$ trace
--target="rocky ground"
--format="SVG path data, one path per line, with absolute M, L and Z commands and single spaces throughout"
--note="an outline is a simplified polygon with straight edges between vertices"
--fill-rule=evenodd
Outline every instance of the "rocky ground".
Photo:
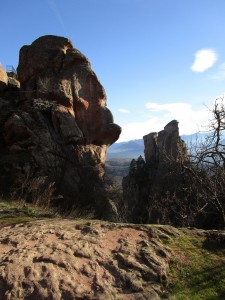
M 98 221 L 58 219 L 46 219 L 31 222 L 2 226 L 0 233 L 0 300 L 7 300 L 45 300 L 50 299 L 54 300 L 91 299 L 121 299 L 125 300 L 144 299 L 224 299 L 225 291 L 222 287 L 217 292 L 218 298 L 200 298 L 179 296 L 179 291 L 176 298 L 171 291 L 178 281 L 186 283 L 190 281 L 191 261 L 201 261 L 196 255 L 210 255 L 203 248 L 196 250 L 197 243 L 206 243 L 211 235 L 211 240 L 215 241 L 215 232 L 208 233 L 198 230 L 180 230 L 167 226 L 120 224 Z M 217 268 L 224 277 L 219 278 L 225 282 L 224 258 L 216 257 L 215 251 L 210 261 L 214 260 Z M 224 233 L 216 233 L 216 240 L 224 238 Z M 224 251 L 224 239 L 221 244 Z
M 123 225 L 94 221 L 89 222 L 65 220 L 49 220 L 4 227 L 0 235 L 0 283 L 0 299 L 108 299 L 158 299 L 163 293 L 163 282 L 165 282 L 168 268 L 168 262 L 172 252 L 166 249 L 158 240 L 158 235 L 166 235 L 159 229 L 153 229 L 146 226 Z

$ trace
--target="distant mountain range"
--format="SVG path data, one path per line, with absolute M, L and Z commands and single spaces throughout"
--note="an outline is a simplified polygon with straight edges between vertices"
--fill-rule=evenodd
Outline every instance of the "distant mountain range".
M 136 158 L 140 156 L 141 154 L 143 157 L 144 153 L 144 143 L 142 139 L 137 139 L 139 140 L 132 140 L 127 142 L 123 142 L 115 143 L 108 149 L 107 159 L 118 158 Z
M 115 143 L 108 149 L 107 160 L 122 158 L 130 158 L 128 159 L 138 158 L 140 155 L 144 157 L 144 144 L 143 139 L 137 139 L 135 140 L 131 140 L 127 142 L 123 142 Z M 191 142 L 195 143 L 198 140 L 203 139 L 203 141 L 207 134 L 205 133 L 194 133 L 196 134 L 186 135 L 182 135 L 181 137 L 187 144 Z

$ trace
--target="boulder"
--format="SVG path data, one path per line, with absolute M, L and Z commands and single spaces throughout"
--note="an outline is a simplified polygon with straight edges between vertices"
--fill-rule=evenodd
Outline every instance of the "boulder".
M 16 78 L 12 77 L 9 76 L 8 79 L 8 84 L 12 91 L 13 90 L 19 90 L 20 88 L 20 83 Z

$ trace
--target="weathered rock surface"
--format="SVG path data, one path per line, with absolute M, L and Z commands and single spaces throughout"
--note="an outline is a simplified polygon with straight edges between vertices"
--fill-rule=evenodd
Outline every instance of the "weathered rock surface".
M 178 231 L 170 227 L 166 228 L 124 224 L 119 224 L 95 221 L 48 220 L 50 221 L 41 221 L 2 228 L 0 234 L 0 299 L 5 300 L 52 299 L 57 300 L 88 299 L 134 299 L 159 299 L 164 294 L 169 260 L 173 252 L 160 242 L 160 238 L 169 239 L 179 235 Z
M 151 205 L 157 206 L 157 196 L 158 191 L 163 191 L 169 185 L 168 176 L 178 167 L 188 160 L 187 151 L 184 141 L 180 138 L 179 133 L 178 122 L 174 120 L 165 126 L 163 130 L 158 133 L 154 132 L 144 136 L 144 146 L 145 160 L 140 156 L 137 160 L 133 159 L 131 162 L 128 176 L 123 178 L 123 192 L 125 201 L 128 207 L 129 217 L 131 222 L 140 223 L 156 223 L 159 215 L 160 207 L 159 204 L 157 210 L 151 212 Z
M 45 36 L 39 38 L 30 45 L 22 47 L 20 51 L 20 59 L 18 69 L 18 76 L 23 90 L 28 91 L 36 91 L 37 97 L 48 99 L 50 101 L 54 101 L 58 104 L 68 108 L 76 123 L 82 132 L 87 144 L 104 145 L 109 145 L 116 141 L 120 133 L 120 127 L 113 123 L 113 118 L 111 113 L 106 106 L 106 97 L 105 90 L 92 70 L 89 62 L 85 56 L 79 51 L 75 49 L 69 40 L 65 38 L 53 36 Z M 77 138 L 83 139 L 78 133 Z
M 187 153 L 186 146 L 184 142 L 179 135 L 179 130 L 178 123 L 175 119 L 165 126 L 163 130 L 158 133 L 154 132 L 144 136 L 143 138 L 144 142 L 144 146 L 145 160 L 147 164 L 155 165 L 156 168 L 160 168 L 160 165 L 164 163 L 166 156 L 178 162 L 187 160 Z
M 104 170 L 107 147 L 118 139 L 122 128 L 113 123 L 113 117 L 106 105 L 106 95 L 104 89 L 93 71 L 89 62 L 85 56 L 72 46 L 70 41 L 66 38 L 54 36 L 45 36 L 36 40 L 29 46 L 21 47 L 18 70 L 18 78 L 21 88 L 15 78 L 11 78 L 10 88 L 0 92 L 0 181 L 5 191 L 19 180 L 20 184 L 28 178 L 35 178 L 41 176 L 47 176 L 47 181 L 55 181 L 59 193 L 63 195 L 65 206 L 77 204 L 98 206 L 101 201 L 95 193 L 102 188 L 101 184 Z M 1 74 L 2 82 L 6 81 Z
M 6 72 L 2 66 L 0 64 L 0 90 L 3 90 L 7 88 L 8 84 L 8 77 Z

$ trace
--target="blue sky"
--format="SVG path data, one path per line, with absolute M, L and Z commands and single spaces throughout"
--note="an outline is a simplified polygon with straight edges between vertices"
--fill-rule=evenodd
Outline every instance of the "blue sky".
M 76 48 L 83 52 L 89 59 L 95 72 L 106 90 L 108 101 L 108 106 L 112 112 L 116 123 L 122 126 L 121 141 L 139 138 L 153 131 L 159 131 L 172 119 L 178 119 L 181 134 L 190 134 L 202 129 L 202 125 L 207 124 L 210 117 L 208 109 L 216 97 L 225 94 L 225 0 L 38 0 L 21 0 L 19 1 L 2 1 L 1 5 L 0 16 L 2 27 L 0 35 L 1 42 L 0 53 L 0 61 L 3 66 L 10 65 L 18 66 L 19 48 L 26 44 L 30 44 L 37 38 L 43 35 L 50 34 L 68 37 Z

